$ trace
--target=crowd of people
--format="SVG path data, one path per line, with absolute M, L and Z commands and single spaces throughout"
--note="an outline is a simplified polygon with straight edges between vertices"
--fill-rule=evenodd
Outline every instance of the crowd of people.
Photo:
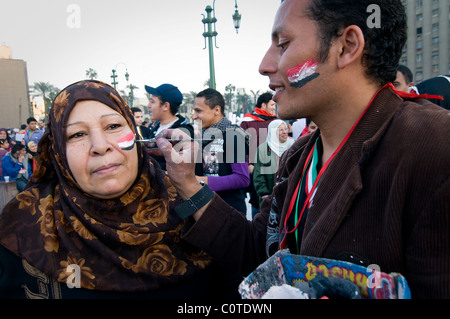
M 36 162 L 37 149 L 39 141 L 43 135 L 45 130 L 45 125 L 43 120 L 38 121 L 33 117 L 29 117 L 26 124 L 22 125 L 20 129 L 12 129 L 0 128 L 0 158 L 1 162 L 0 173 L 0 180 L 3 181 L 15 182 L 18 191 L 22 191 L 28 182 L 30 177 L 34 171 Z
M 144 125 L 140 108 L 130 108 L 114 88 L 100 81 L 86 80 L 70 84 L 55 97 L 46 128 L 40 128 L 35 118 L 28 119 L 27 126 L 13 132 L 1 128 L 2 174 L 15 182 L 20 193 L 6 205 L 0 217 L 0 295 L 15 298 L 27 297 L 52 298 L 239 298 L 237 287 L 242 279 L 278 250 L 289 249 L 291 253 L 346 261 L 367 267 L 376 263 L 385 273 L 400 272 L 408 281 L 413 298 L 450 298 L 450 200 L 450 167 L 448 89 L 430 90 L 428 85 L 414 84 L 412 74 L 398 63 L 406 38 L 406 17 L 400 0 L 377 0 L 387 17 L 379 30 L 365 27 L 366 2 L 336 1 L 336 7 L 324 1 L 283 0 L 275 19 L 271 44 L 261 63 L 260 73 L 269 78 L 273 93 L 263 93 L 254 108 L 235 125 L 226 117 L 224 96 L 218 91 L 210 88 L 197 93 L 193 105 L 192 123 L 178 113 L 184 97 L 175 84 L 147 86 L 152 124 Z M 78 281 L 71 276 L 74 265 L 80 269 Z M 246 197 L 252 206 L 251 218 L 247 217 Z

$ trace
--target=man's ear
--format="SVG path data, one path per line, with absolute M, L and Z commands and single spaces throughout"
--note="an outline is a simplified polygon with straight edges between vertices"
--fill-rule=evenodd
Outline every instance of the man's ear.
M 364 36 L 362 31 L 359 27 L 355 25 L 351 25 L 344 29 L 340 38 L 337 40 L 340 47 L 340 52 L 338 59 L 338 67 L 342 69 L 348 66 L 358 60 L 362 60 L 362 56 L 365 46 L 365 41 Z

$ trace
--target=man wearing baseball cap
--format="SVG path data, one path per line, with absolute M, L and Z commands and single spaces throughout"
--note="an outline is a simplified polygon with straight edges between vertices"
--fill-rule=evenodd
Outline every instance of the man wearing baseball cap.
M 177 87 L 171 84 L 163 84 L 155 88 L 145 85 L 145 91 L 150 94 L 148 107 L 151 114 L 151 117 L 155 122 L 151 130 L 150 138 L 154 137 L 158 134 L 169 128 L 173 129 L 177 128 L 182 129 L 193 137 L 194 133 L 193 126 L 189 124 L 188 120 L 179 114 L 177 114 L 182 103 L 183 99 L 183 95 Z M 163 156 L 157 156 L 153 154 L 153 156 L 159 163 L 164 171 L 165 169 L 165 161 Z

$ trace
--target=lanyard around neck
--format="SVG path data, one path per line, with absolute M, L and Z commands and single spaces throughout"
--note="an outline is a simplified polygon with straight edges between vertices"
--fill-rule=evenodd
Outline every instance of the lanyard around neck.
M 341 142 L 337 149 L 333 153 L 331 156 L 322 167 L 316 177 L 314 183 L 310 179 L 311 187 L 305 187 L 306 197 L 299 215 L 296 222 L 295 227 L 291 230 L 287 230 L 287 223 L 294 209 L 294 205 L 298 207 L 299 195 L 303 178 L 305 173 L 311 164 L 311 160 L 315 151 L 317 147 L 317 140 L 310 152 L 304 165 L 301 177 L 295 191 L 288 208 L 287 214 L 284 220 L 284 233 L 288 234 L 292 233 L 296 231 L 299 225 L 307 206 L 309 207 L 311 203 L 312 198 L 315 194 L 317 190 L 320 181 L 322 177 L 329 165 L 342 148 L 346 143 L 360 121 L 365 114 L 375 98 L 381 90 L 389 86 L 389 84 L 387 84 L 376 93 L 365 109 L 354 124 Z

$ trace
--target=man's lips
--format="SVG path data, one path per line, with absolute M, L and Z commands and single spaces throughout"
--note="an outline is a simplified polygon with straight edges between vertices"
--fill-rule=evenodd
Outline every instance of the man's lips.
M 95 174 L 104 174 L 109 173 L 115 171 L 119 166 L 120 168 L 120 164 L 107 164 L 95 169 L 92 173 Z
M 275 92 L 274 97 L 273 95 L 273 100 L 276 102 L 277 99 L 280 94 L 284 91 L 285 87 L 281 85 L 275 84 L 271 84 L 270 83 L 269 88 Z

